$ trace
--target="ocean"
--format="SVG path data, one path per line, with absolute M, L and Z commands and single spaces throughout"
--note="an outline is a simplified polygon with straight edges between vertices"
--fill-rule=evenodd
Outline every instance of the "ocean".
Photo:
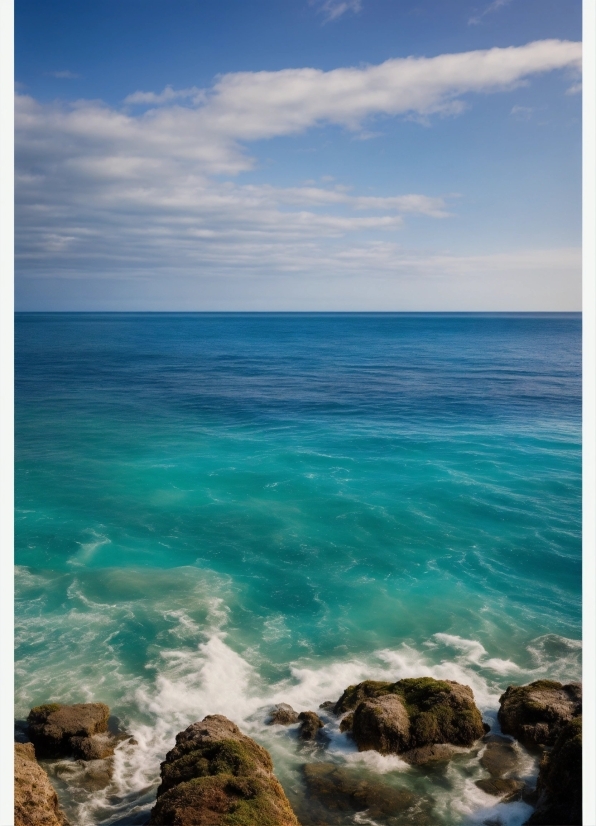
M 159 780 L 159 767 L 177 732 L 208 714 L 223 713 L 270 750 L 280 779 L 293 805 L 304 805 L 301 765 L 317 759 L 349 766 L 420 796 L 420 808 L 391 822 L 448 826 L 492 822 L 520 826 L 532 810 L 526 803 L 499 803 L 474 785 L 482 773 L 475 758 L 465 756 L 431 772 L 407 767 L 399 758 L 359 752 L 327 715 L 328 747 L 305 753 L 292 730 L 263 724 L 271 704 L 286 701 L 299 710 L 314 710 L 357 681 L 428 675 L 467 683 L 494 731 L 499 696 L 507 686 L 545 677 L 567 681 L 581 678 L 581 316 L 574 314 L 17 314 L 15 356 L 16 440 L 16 718 L 43 702 L 105 701 L 137 742 L 118 749 L 112 783 L 90 790 L 77 763 L 47 764 L 67 813 L 76 826 L 130 826 L 146 823 Z M 346 816 L 345 824 L 378 823 L 361 813 Z M 536 760 L 526 754 L 528 778 L 536 776 Z

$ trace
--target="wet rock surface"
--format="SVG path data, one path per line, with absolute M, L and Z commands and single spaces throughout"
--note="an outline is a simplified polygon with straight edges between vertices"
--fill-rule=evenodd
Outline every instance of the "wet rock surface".
M 320 731 L 324 726 L 323 722 L 315 712 L 309 711 L 299 713 L 298 718 L 300 722 L 300 726 L 298 734 L 299 738 L 304 741 L 311 741 L 316 739 Z
M 424 765 L 434 763 L 448 762 L 454 756 L 460 752 L 460 748 L 446 744 L 434 744 L 436 745 L 425 746 L 407 751 L 400 754 L 400 758 L 411 765 Z
M 307 805 L 300 812 L 300 822 L 305 826 L 346 824 L 346 818 L 359 812 L 366 812 L 367 817 L 385 823 L 409 823 L 426 822 L 421 820 L 417 797 L 411 792 L 393 787 L 380 780 L 365 778 L 360 770 L 339 766 L 332 763 L 311 763 L 303 766 L 303 774 L 307 795 Z
M 167 755 L 161 766 L 162 782 L 158 790 L 157 802 L 152 811 L 150 824 L 156 826 L 298 826 L 298 822 L 281 786 L 274 775 L 271 759 L 267 751 L 241 732 L 235 724 L 221 715 L 212 715 L 190 726 L 176 736 L 176 746 Z
M 297 712 L 289 705 L 284 703 L 280 703 L 273 707 L 270 712 L 269 718 L 266 723 L 269 725 L 290 725 L 298 722 L 299 717 Z
M 520 755 L 515 745 L 510 739 L 497 735 L 490 735 L 484 738 L 486 746 L 480 758 L 480 764 L 489 774 L 489 778 L 483 778 L 475 782 L 475 785 L 486 793 L 503 798 L 505 802 L 509 802 L 520 799 L 525 789 L 525 784 L 518 775 L 520 768 Z
M 524 686 L 509 686 L 506 691 L 500 698 L 500 709 L 498 715 L 502 731 L 513 736 L 529 748 L 554 745 L 556 739 L 565 725 L 582 713 L 582 686 L 578 683 L 563 684 L 555 681 L 541 680 Z
M 373 749 L 385 754 L 393 753 L 398 754 L 428 745 L 443 744 L 470 746 L 485 734 L 480 712 L 475 704 L 472 690 L 467 686 L 451 681 L 441 681 L 426 677 L 417 679 L 405 679 L 394 683 L 377 681 L 366 681 L 346 689 L 335 707 L 335 713 L 342 714 L 352 711 L 354 716 L 351 725 L 352 735 L 360 751 Z
M 28 726 L 27 733 L 34 746 L 38 757 L 60 757 L 74 755 L 83 759 L 96 759 L 95 755 L 101 751 L 107 756 L 112 753 L 119 739 L 108 733 L 108 722 L 110 715 L 108 706 L 102 703 L 93 703 L 66 705 L 52 703 L 32 708 L 27 719 Z M 96 735 L 105 735 L 98 740 L 94 739 Z
M 538 798 L 535 811 L 526 823 L 535 826 L 579 826 L 582 822 L 582 717 L 578 716 L 561 729 L 552 751 L 545 753 L 541 762 L 537 788 Z
M 64 813 L 60 810 L 56 793 L 46 773 L 37 761 L 34 746 L 30 743 L 14 743 L 14 804 L 15 826 L 69 826 Z

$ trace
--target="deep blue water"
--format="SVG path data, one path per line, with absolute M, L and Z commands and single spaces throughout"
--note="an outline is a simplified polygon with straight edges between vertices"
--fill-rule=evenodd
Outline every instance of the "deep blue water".
M 493 719 L 500 691 L 509 684 L 547 675 L 565 679 L 579 677 L 581 569 L 581 319 L 579 315 L 19 314 L 16 318 L 17 715 L 40 701 L 93 699 L 107 701 L 139 738 L 137 753 L 122 758 L 120 786 L 105 800 L 87 801 L 67 782 L 77 823 L 130 823 L 135 805 L 142 816 L 154 792 L 159 763 L 178 729 L 208 713 L 226 713 L 269 746 L 286 789 L 299 795 L 296 750 L 261 725 L 264 710 L 276 697 L 306 708 L 337 696 L 346 685 L 368 675 L 394 679 L 427 673 L 468 682 L 489 722 Z M 448 790 L 433 791 L 433 825 L 474 822 L 492 801 L 454 774 Z M 344 736 L 337 734 L 337 759 L 355 759 Z M 528 814 L 516 803 L 506 816 L 512 825 Z M 402 771 L 387 774 L 397 782 L 415 782 Z

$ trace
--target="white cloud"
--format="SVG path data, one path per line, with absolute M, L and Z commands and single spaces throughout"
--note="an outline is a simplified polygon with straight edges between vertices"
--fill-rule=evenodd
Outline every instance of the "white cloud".
M 468 25 L 478 25 L 486 15 L 493 13 L 510 4 L 511 0 L 494 0 L 479 14 L 471 17 L 468 21 Z
M 311 5 L 314 1 L 318 6 L 318 11 L 323 14 L 326 22 L 330 22 L 338 19 L 343 16 L 346 12 L 351 11 L 356 14 L 361 11 L 362 5 L 361 0 L 324 0 L 317 2 L 317 0 L 311 0 Z
M 189 89 L 174 90 L 171 85 L 167 85 L 161 93 L 147 92 L 138 91 L 127 96 L 124 100 L 124 104 L 157 105 L 161 105 L 166 103 L 170 103 L 175 100 L 190 99 L 196 104 L 204 102 L 205 97 L 205 92 L 195 87 L 187 88 Z
M 223 75 L 210 90 L 165 88 L 161 93 L 137 92 L 127 98 L 123 110 L 83 99 L 72 104 L 41 104 L 27 95 L 16 95 L 17 270 L 22 274 L 48 276 L 52 273 L 77 279 L 119 273 L 122 279 L 148 273 L 206 274 L 231 276 L 284 273 L 362 273 L 367 266 L 385 274 L 430 273 L 452 266 L 450 257 L 434 262 L 429 253 L 415 265 L 396 244 L 395 233 L 402 233 L 409 220 L 445 220 L 452 210 L 441 193 L 400 193 L 384 197 L 352 191 L 327 177 L 322 183 L 283 188 L 221 180 L 254 166 L 244 147 L 252 141 L 300 133 L 315 126 L 331 123 L 356 131 L 374 116 L 426 117 L 458 107 L 467 93 L 491 93 L 510 88 L 537 73 L 580 66 L 581 46 L 575 42 L 545 41 L 518 47 L 425 58 L 393 59 L 377 66 L 320 71 L 311 68 Z

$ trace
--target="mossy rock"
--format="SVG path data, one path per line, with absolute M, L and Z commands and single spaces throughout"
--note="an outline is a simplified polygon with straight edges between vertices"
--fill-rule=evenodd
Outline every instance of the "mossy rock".
M 230 721 L 219 715 L 213 715 L 193 725 L 177 736 L 175 748 L 170 751 L 161 767 L 162 782 L 158 790 L 156 805 L 152 811 L 150 823 L 161 826 L 299 826 L 281 786 L 273 774 L 272 761 L 267 751 L 245 735 Z
M 503 732 L 512 735 L 529 748 L 553 745 L 563 727 L 582 712 L 582 695 L 581 684 L 577 683 L 563 684 L 559 682 L 547 680 L 540 680 L 523 686 L 509 686 L 506 691 L 500 698 L 499 721 Z
M 561 731 L 551 752 L 546 753 L 541 762 L 537 788 L 539 795 L 536 810 L 527 822 L 533 826 L 547 826 L 555 823 L 559 826 L 579 826 L 582 822 L 582 717 L 579 716 L 567 724 Z
M 424 677 L 403 679 L 394 683 L 375 681 L 368 681 L 348 687 L 336 705 L 336 711 L 344 713 L 353 709 L 352 734 L 360 750 L 374 749 L 384 753 L 400 753 L 424 746 L 442 743 L 468 747 L 485 734 L 480 712 L 474 702 L 473 694 L 470 688 L 455 682 Z M 390 696 L 395 697 L 391 701 L 384 699 Z

